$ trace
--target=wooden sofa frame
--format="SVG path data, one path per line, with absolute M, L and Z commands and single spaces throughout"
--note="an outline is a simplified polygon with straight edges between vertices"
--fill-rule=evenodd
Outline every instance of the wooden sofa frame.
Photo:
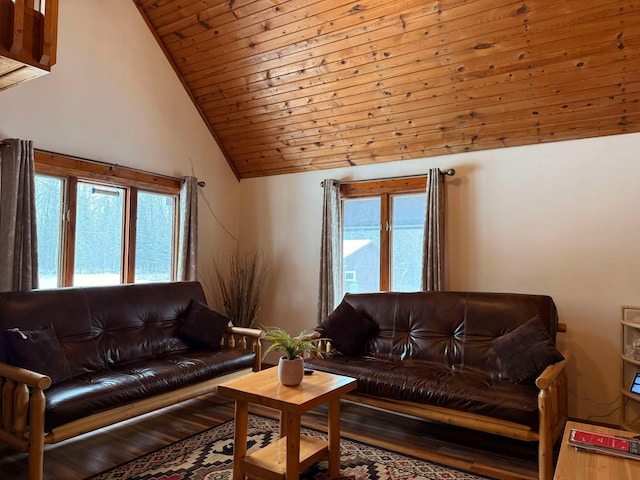
M 569 352 L 563 352 L 564 360 L 549 366 L 535 379 L 535 384 L 539 390 L 538 397 L 539 426 L 537 432 L 525 425 L 485 416 L 421 403 L 396 400 L 368 395 L 353 393 L 343 395 L 343 399 L 368 406 L 423 419 L 529 442 L 538 441 L 538 475 L 540 480 L 552 480 L 554 475 L 554 463 L 553 446 L 562 436 L 568 416 L 568 384 L 565 366 L 570 357 Z M 563 323 L 558 323 L 556 332 L 567 332 L 567 326 Z M 330 344 L 326 344 L 326 351 L 330 350 Z
M 252 370 L 257 371 L 261 369 L 262 349 L 261 342 L 262 332 L 256 329 L 228 326 L 225 334 L 224 346 L 247 349 L 247 337 L 253 338 L 252 349 L 256 355 L 253 369 L 248 368 L 185 387 L 88 416 L 57 427 L 48 432 L 44 432 L 45 392 L 51 385 L 50 377 L 28 370 L 0 362 L 0 408 L 1 414 L 0 439 L 19 451 L 28 454 L 28 480 L 39 480 L 43 479 L 44 455 L 44 444 L 53 444 L 147 413 L 191 399 L 204 394 L 214 392 L 220 383 L 249 374 Z

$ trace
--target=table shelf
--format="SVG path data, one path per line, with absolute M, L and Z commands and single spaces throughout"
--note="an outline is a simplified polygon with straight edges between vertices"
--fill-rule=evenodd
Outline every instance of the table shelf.
M 245 474 L 250 477 L 255 476 L 267 480 L 284 480 L 286 471 L 287 445 L 287 437 L 283 437 L 277 441 L 247 455 L 242 462 L 242 467 Z M 300 452 L 299 459 L 300 471 L 302 471 L 316 462 L 328 457 L 328 443 L 324 440 L 313 438 L 306 436 L 300 436 Z

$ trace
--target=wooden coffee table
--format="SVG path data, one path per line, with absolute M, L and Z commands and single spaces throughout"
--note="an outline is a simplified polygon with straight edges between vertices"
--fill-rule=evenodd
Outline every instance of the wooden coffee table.
M 353 378 L 317 371 L 310 375 L 306 375 L 300 385 L 294 387 L 281 385 L 278 381 L 277 368 L 273 367 L 218 385 L 218 394 L 235 399 L 235 420 L 233 480 L 243 480 L 245 475 L 252 479 L 270 479 L 298 480 L 300 471 L 320 460 L 328 457 L 330 477 L 338 476 L 340 471 L 340 396 L 355 389 L 357 381 Z M 280 410 L 280 440 L 247 455 L 248 403 L 256 404 Z M 328 403 L 328 441 L 300 435 L 301 415 L 306 412 L 325 403 Z

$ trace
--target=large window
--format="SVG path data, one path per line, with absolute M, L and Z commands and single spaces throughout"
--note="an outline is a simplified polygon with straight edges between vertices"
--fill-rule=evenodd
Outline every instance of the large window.
M 397 180 L 350 183 L 341 185 L 341 193 L 343 214 L 343 293 L 357 293 L 383 291 L 418 291 L 421 286 L 425 209 L 426 203 L 425 194 L 426 182 L 424 177 Z
M 39 281 L 41 289 L 68 286 L 110 285 L 121 283 L 176 280 L 179 181 L 120 168 L 94 163 L 59 156 L 47 155 L 36 152 L 36 213 L 38 236 Z

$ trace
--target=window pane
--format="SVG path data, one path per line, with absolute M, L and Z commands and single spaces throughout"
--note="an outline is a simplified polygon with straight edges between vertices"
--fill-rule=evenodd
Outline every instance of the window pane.
M 77 208 L 75 250 L 74 285 L 82 286 L 91 285 L 109 285 L 121 283 L 123 259 L 123 240 L 122 236 L 124 217 L 124 189 L 79 182 L 77 189 Z
M 176 201 L 174 196 L 142 192 L 138 193 L 138 205 L 136 239 L 135 282 L 169 281 L 173 280 L 174 251 L 174 229 Z
M 421 283 L 422 255 L 423 247 L 425 211 L 425 199 L 424 193 L 414 195 L 391 196 L 391 233 L 390 237 L 391 251 L 391 291 L 420 291 Z
M 35 180 L 36 210 L 38 253 L 38 266 L 39 288 L 57 288 L 60 284 L 60 261 L 62 234 L 62 218 L 64 183 L 64 179 L 41 175 L 36 175 Z
M 347 292 L 355 293 L 360 292 L 376 292 L 380 290 L 380 201 L 378 197 L 362 199 L 346 199 L 343 203 L 343 217 L 344 221 L 343 230 L 343 294 Z

